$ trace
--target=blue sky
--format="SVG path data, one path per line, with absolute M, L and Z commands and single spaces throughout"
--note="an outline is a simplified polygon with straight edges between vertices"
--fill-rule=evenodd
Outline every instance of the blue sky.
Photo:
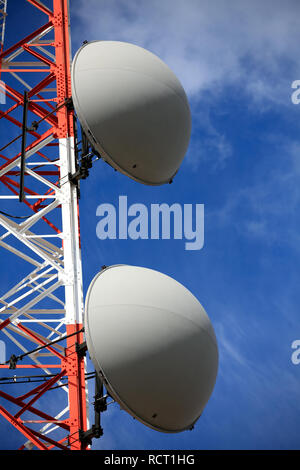
M 161 57 L 179 77 L 188 95 L 192 113 L 192 137 L 187 155 L 173 184 L 159 187 L 143 186 L 116 172 L 100 161 L 94 166 L 88 181 L 82 183 L 80 202 L 84 291 L 101 266 L 123 263 L 149 267 L 170 275 L 190 289 L 203 305 L 212 321 L 218 340 L 220 356 L 219 372 L 214 392 L 201 418 L 193 430 L 174 435 L 162 434 L 147 428 L 133 419 L 113 404 L 103 416 L 104 437 L 92 445 L 97 449 L 299 449 L 300 417 L 300 367 L 291 362 L 291 343 L 300 337 L 299 314 L 299 244 L 300 107 L 291 102 L 292 82 L 300 78 L 300 67 L 298 57 L 300 4 L 296 1 L 256 0 L 239 1 L 203 0 L 145 0 L 137 1 L 71 0 L 72 49 L 74 54 L 84 40 L 123 40 L 145 47 Z M 205 204 L 205 244 L 200 251 L 186 251 L 182 240 L 99 240 L 96 236 L 96 209 L 100 203 L 111 203 L 117 206 L 119 195 L 127 195 L 129 204 L 139 202 L 148 206 L 152 203 Z M 25 8 L 33 12 L 25 25 L 21 20 L 23 0 L 11 0 L 9 7 L 11 16 L 19 15 L 19 31 L 7 29 L 7 40 L 11 42 L 26 34 L 34 24 L 39 25 L 41 16 L 30 7 Z M 15 448 L 20 439 L 14 430 L 1 420 L 1 448 Z M 0 137 L 5 132 L 1 121 Z M 5 254 L 1 253 L 1 259 L 5 264 Z

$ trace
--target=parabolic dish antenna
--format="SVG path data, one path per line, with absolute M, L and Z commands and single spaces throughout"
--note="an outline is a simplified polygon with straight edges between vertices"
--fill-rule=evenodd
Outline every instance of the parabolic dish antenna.
M 178 79 L 166 64 L 152 53 L 136 45 L 114 41 L 95 41 L 83 45 L 75 55 L 72 66 L 72 94 L 74 106 L 80 122 L 93 147 L 111 166 L 135 180 L 148 185 L 159 185 L 170 182 L 178 170 L 188 148 L 191 130 L 191 116 L 189 104 L 184 90 Z
M 88 350 L 97 373 L 101 376 L 108 391 L 121 407 L 147 426 L 159 431 L 173 433 L 190 429 L 200 416 L 214 388 L 218 366 L 218 347 L 213 327 L 205 311 L 197 299 L 182 285 L 173 279 L 159 272 L 147 268 L 124 265 L 117 265 L 105 269 L 96 275 L 91 284 L 87 294 L 85 312 L 85 331 Z

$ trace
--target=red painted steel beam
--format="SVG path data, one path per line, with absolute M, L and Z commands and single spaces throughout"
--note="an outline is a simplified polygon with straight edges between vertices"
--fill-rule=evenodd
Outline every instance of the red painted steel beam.
M 60 174 L 59 171 L 38 171 L 34 170 L 36 174 L 43 176 L 56 176 Z M 19 175 L 20 171 L 10 171 L 6 173 L 6 175 L 11 176 L 15 176 Z M 25 175 L 29 175 L 28 174 L 25 170 Z
M 0 181 L 4 183 L 7 188 L 11 190 L 15 195 L 19 194 L 19 191 L 16 190 L 12 187 L 10 186 L 13 186 L 18 189 L 19 189 L 19 183 L 16 182 L 7 176 L 8 173 L 1 177 L 0 176 Z M 24 189 L 28 194 L 33 196 L 38 194 L 29 188 L 25 187 Z M 33 210 L 35 210 L 33 208 L 34 206 L 28 203 L 27 205 Z M 26 203 L 26 201 L 23 202 Z
M 28 403 L 27 403 L 15 414 L 15 418 L 19 418 L 31 405 L 35 402 L 48 390 L 64 375 L 65 375 L 66 370 L 62 370 L 61 372 L 43 384 L 43 386 Z
M 85 378 L 84 357 L 79 357 L 76 353 L 76 342 L 81 343 L 84 341 L 82 332 L 79 332 L 82 328 L 82 324 L 77 324 L 73 325 L 67 325 L 67 336 L 77 331 L 78 335 L 67 338 L 66 360 L 73 369 L 72 374 L 69 378 L 69 392 L 70 414 L 69 425 L 70 423 L 70 434 L 75 436 L 73 443 L 70 442 L 71 450 L 82 450 L 87 448 L 86 444 L 80 442 L 79 437 L 79 430 L 87 431 L 87 425 L 86 395 L 85 386 Z
M 24 400 L 29 397 L 37 393 L 45 386 L 45 382 L 42 383 L 42 384 L 36 387 L 25 394 L 22 395 L 18 397 L 17 396 L 17 400 Z M 62 374 L 57 374 L 57 376 L 60 375 Z M 47 377 L 46 374 L 45 377 Z M 57 378 L 56 382 L 58 380 Z M 65 373 L 65 370 L 64 371 Z
M 24 38 L 16 43 L 14 45 L 7 49 L 3 51 L 0 55 L 0 61 L 5 57 L 9 55 L 30 41 L 44 32 L 50 27 L 53 26 L 52 21 L 49 21 L 49 22 L 45 24 Z
M 45 383 L 44 381 L 43 383 L 36 387 L 24 394 L 20 396 L 16 397 L 16 400 L 18 400 L 18 402 L 22 400 L 22 401 L 29 397 L 38 393 L 44 387 Z M 25 404 L 24 405 L 25 407 Z
M 6 410 L 0 405 L 0 414 L 17 429 L 24 435 L 35 445 L 41 450 L 47 450 L 47 446 L 40 441 L 26 426 L 24 426 L 20 419 L 17 419 Z
M 69 448 L 68 447 L 63 445 L 58 441 L 56 441 L 52 439 L 47 436 L 40 433 L 34 430 L 31 430 L 31 431 L 34 435 L 47 442 L 51 444 L 52 444 L 53 447 L 57 447 L 61 449 L 62 450 L 69 450 Z M 46 449 L 49 450 L 49 447 Z
M 66 441 L 67 440 L 69 440 L 69 436 L 66 437 L 56 442 L 56 445 L 52 445 L 48 447 L 48 450 L 50 450 L 55 447 L 56 447 L 58 442 L 60 444 Z M 21 446 L 23 447 L 18 450 L 23 450 L 24 446 Z
M 51 128 L 45 132 L 38 138 L 26 147 L 26 152 L 27 152 L 32 149 L 52 134 L 53 134 L 53 129 Z M 0 170 L 4 169 L 5 168 L 11 163 L 16 160 L 21 156 L 21 152 L 14 157 L 9 160 L 9 162 L 7 162 L 0 166 Z
M 8 73 L 13 72 L 24 73 L 28 72 L 29 73 L 37 72 L 40 73 L 44 73 L 48 72 L 48 70 L 47 68 L 41 69 L 32 69 L 26 68 L 28 69 L 14 68 L 1 68 L 1 72 L 5 72 Z
M 33 364 L 21 364 L 17 365 L 16 364 L 16 369 L 45 369 L 43 368 L 50 369 L 57 369 L 57 368 L 61 369 L 61 364 L 43 364 L 39 365 Z M 10 366 L 7 364 L 0 364 L 0 369 L 10 369 Z
M 53 8 L 54 16 L 53 20 L 54 28 L 54 33 L 56 48 L 56 66 L 57 83 L 59 83 L 57 90 L 58 102 L 61 102 L 72 96 L 71 83 L 71 59 L 70 46 L 69 29 L 68 6 L 68 0 L 53 0 Z M 74 113 L 63 106 L 57 113 L 59 131 L 58 132 L 58 138 L 64 138 L 74 136 L 73 121 L 73 117 Z M 60 44 L 64 47 L 59 47 Z
M 7 326 L 9 323 L 10 325 L 10 321 L 8 317 L 7 319 L 6 319 L 0 323 L 0 330 L 1 330 Z
M 5 94 L 9 99 L 15 101 L 15 104 L 5 111 L 3 114 L 3 111 L 0 118 L 5 117 L 17 108 L 18 106 L 23 105 L 23 95 L 21 95 L 12 88 L 6 85 L 6 89 Z M 41 95 L 37 93 L 55 80 L 55 74 L 51 73 L 48 75 L 34 87 L 30 91 L 28 94 L 29 97 L 36 95 L 36 96 L 41 97 Z M 46 105 L 51 108 L 52 111 L 55 111 L 55 107 L 50 104 L 47 99 L 41 100 L 31 100 L 31 104 L 39 101 L 45 102 Z M 22 127 L 22 123 L 16 120 L 15 124 L 19 127 Z M 37 137 L 40 135 L 33 131 L 28 131 L 33 135 Z M 48 114 L 50 113 L 45 110 Z
M 19 183 L 16 182 L 12 180 L 6 176 L 0 177 L 0 181 L 4 183 L 4 184 L 13 194 L 18 195 L 19 193 Z M 38 210 L 41 204 L 46 199 L 41 199 L 36 202 L 35 204 L 31 204 L 25 199 L 23 202 L 26 206 L 30 208 L 34 213 L 38 212 Z M 40 218 L 57 233 L 61 233 L 61 230 L 57 228 L 54 224 L 45 217 Z M 37 195 L 37 193 L 33 191 L 26 187 L 24 187 L 24 192 L 29 194 L 32 195 Z M 48 191 L 47 190 L 46 195 L 51 193 L 53 190 L 52 189 Z M 14 189 L 12 186 L 16 187 L 18 190 Z M 0 330 L 4 327 L 0 325 Z
M 0 120 L 3 117 L 20 128 L 22 128 L 22 123 L 16 119 L 9 115 L 8 111 L 6 112 L 4 112 L 0 110 Z M 36 137 L 39 137 L 40 135 L 34 132 L 29 132 Z M 19 107 L 19 104 L 18 105 Z M 9 111 L 10 113 L 10 110 Z
M 31 101 L 29 101 L 28 105 L 28 109 L 35 114 L 41 118 L 42 118 L 51 125 L 55 127 L 56 127 L 58 123 L 57 119 L 53 114 L 49 115 L 49 111 L 45 109 L 41 106 Z M 6 83 L 6 89 L 10 94 L 16 98 L 17 101 L 23 105 L 23 99 L 24 101 L 23 95 L 8 85 Z
M 56 79 L 55 73 L 51 72 L 50 72 L 48 76 L 47 76 L 31 89 L 28 93 L 28 97 L 30 97 L 34 96 L 38 92 L 44 88 L 45 88 L 50 84 Z
M 53 16 L 53 12 L 45 6 L 41 4 L 36 0 L 27 0 L 27 2 L 31 4 L 37 8 L 41 11 L 43 12 L 51 18 Z
M 25 332 L 29 336 L 38 342 L 41 346 L 45 346 L 45 349 L 47 349 L 51 352 L 56 356 L 64 363 L 66 358 L 63 356 L 51 346 L 47 346 L 47 343 L 41 339 L 38 335 L 31 330 L 20 323 L 15 325 L 17 326 L 16 327 Z
M 22 45 L 23 49 L 32 55 L 39 60 L 43 62 L 47 65 L 51 67 L 55 67 L 55 63 L 38 52 L 31 49 L 31 47 L 26 44 Z
M 21 103 L 17 102 L 16 103 L 4 112 L 3 111 L 1 116 L 0 118 L 1 120 L 3 116 L 4 117 L 9 114 L 20 106 L 20 104 Z M 13 98 L 8 95 L 6 96 L 10 97 L 12 100 Z
M 55 418 L 54 418 L 50 415 L 32 406 L 28 406 L 28 411 L 48 421 L 55 421 Z M 21 400 L 20 398 L 16 398 L 2 391 L 0 391 L 0 397 L 1 397 L 14 404 L 20 406 L 25 406 L 26 403 Z M 60 421 L 56 424 L 60 427 L 68 431 L 69 431 L 70 427 L 68 424 L 63 421 Z
M 48 449 L 55 447 L 74 450 L 86 449 L 87 445 L 81 442 L 79 438 L 79 430 L 87 431 L 86 388 L 84 358 L 78 356 L 75 344 L 83 342 L 82 324 L 76 324 L 66 325 L 66 334 L 77 333 L 74 337 L 67 338 L 67 345 L 65 357 L 46 344 L 37 334 L 20 324 L 17 326 L 40 344 L 44 346 L 60 359 L 61 364 L 43 365 L 17 365 L 17 368 L 33 368 L 40 369 L 45 367 L 65 369 L 68 379 L 69 401 L 69 417 L 64 424 L 69 432 L 69 442 L 68 447 L 63 444 L 67 438 L 56 441 L 35 431 L 28 429 L 20 419 L 21 414 L 25 411 L 36 412 L 32 404 L 42 394 L 47 393 L 49 384 L 37 387 L 26 394 L 26 398 L 35 395 L 27 404 L 19 400 L 19 405 L 23 407 L 14 418 L 7 412 L 6 416 L 14 426 L 39 448 Z M 71 84 L 70 69 L 71 57 L 69 47 L 69 33 L 68 0 L 53 0 L 53 12 L 35 0 L 26 0 L 49 16 L 50 21 L 36 30 L 7 50 L 0 54 L 0 64 L 2 58 L 7 57 L 15 51 L 22 48 L 47 64 L 46 68 L 21 67 L 14 68 L 12 63 L 2 70 L 9 72 L 40 72 L 48 74 L 31 92 L 31 97 L 42 99 L 38 94 L 47 84 L 56 79 L 57 103 L 64 103 L 66 99 L 71 97 Z M 56 111 L 56 116 L 51 115 L 49 120 L 49 114 L 44 107 L 31 100 L 31 111 L 43 118 L 52 126 L 48 135 L 52 134 L 59 139 L 63 139 L 74 136 L 73 123 L 74 112 L 65 106 Z M 51 45 L 55 46 L 55 64 L 31 49 L 35 44 L 27 44 L 52 26 L 54 30 L 54 44 L 50 39 Z M 18 184 L 6 174 L 0 179 L 15 195 Z M 23 96 L 10 87 L 7 91 L 10 98 L 18 105 L 23 105 Z M 25 200 L 26 205 L 36 212 L 44 200 L 42 198 L 33 205 Z M 0 118 L 4 117 L 14 124 L 21 127 L 19 122 L 7 114 L 0 113 Z M 54 421 L 47 413 L 38 411 L 36 416 Z M 31 144 L 32 149 L 46 137 L 45 133 Z M 4 168 L 20 156 L 20 153 L 3 164 L 0 169 Z M 29 188 L 25 188 L 28 194 L 35 193 Z M 56 375 L 56 380 L 63 373 L 62 369 L 60 373 Z M 13 167 L 7 172 L 12 176 Z M 45 106 L 51 106 L 49 102 L 45 100 Z M 46 194 L 52 194 L 53 190 L 49 189 Z M 51 445 L 46 447 L 42 440 Z M 6 364 L 3 368 L 9 368 Z M 0 410 L 5 414 L 6 410 Z M 30 150 L 28 145 L 26 151 Z M 63 427 L 61 423 L 56 424 Z M 41 153 L 37 152 L 45 158 Z

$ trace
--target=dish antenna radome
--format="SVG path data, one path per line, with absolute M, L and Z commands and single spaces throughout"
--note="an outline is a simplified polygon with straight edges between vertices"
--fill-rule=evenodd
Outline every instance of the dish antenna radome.
M 178 79 L 165 63 L 152 53 L 138 46 L 124 42 L 110 41 L 94 41 L 83 45 L 76 54 L 72 66 L 72 93 L 74 106 L 80 122 L 93 147 L 111 166 L 135 180 L 148 185 L 159 185 L 170 182 L 178 170 L 187 150 L 191 132 L 191 116 L 189 104 L 184 90 Z
M 190 429 L 200 416 L 214 388 L 218 366 L 218 351 L 216 337 L 211 323 L 205 311 L 197 299 L 182 285 L 173 279 L 159 272 L 147 268 L 124 265 L 117 265 L 102 270 L 93 280 L 87 293 L 85 313 L 85 331 L 88 350 L 96 371 L 102 378 L 108 391 L 121 407 L 147 426 L 159 431 L 173 433 Z

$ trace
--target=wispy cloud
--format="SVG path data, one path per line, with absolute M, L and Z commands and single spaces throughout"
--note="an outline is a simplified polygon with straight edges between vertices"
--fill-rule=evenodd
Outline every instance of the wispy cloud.
M 210 99 L 204 99 L 199 104 L 197 99 L 192 105 L 192 114 L 193 118 L 192 131 L 192 136 L 186 160 L 193 170 L 197 170 L 200 164 L 208 162 L 212 171 L 222 170 L 226 165 L 233 152 L 231 144 L 225 134 L 218 130 L 215 124 L 213 124 L 210 111 L 211 106 Z
M 230 225 L 242 235 L 258 240 L 259 239 L 267 243 L 281 242 L 299 250 L 300 237 L 298 232 L 300 195 L 299 181 L 300 173 L 300 142 L 296 141 L 288 142 L 280 139 L 268 150 L 272 152 L 272 167 L 268 158 L 266 162 L 261 161 L 261 173 L 249 177 L 249 184 L 234 189 L 228 196 L 222 207 L 211 213 L 210 224 Z
M 270 101 L 274 103 L 286 103 L 286 93 L 287 65 L 295 76 L 292 80 L 299 78 L 300 72 L 297 47 L 300 37 L 298 22 L 300 7 L 299 1 L 261 0 L 246 1 L 233 0 L 229 2 L 224 0 L 187 0 L 132 0 L 128 2 L 124 0 L 105 1 L 101 0 L 88 0 L 84 2 L 74 0 L 72 13 L 77 23 L 73 29 L 73 38 L 79 42 L 85 39 L 122 40 L 136 43 L 151 50 L 162 57 L 181 79 L 189 95 L 193 96 L 210 90 L 216 93 L 228 84 L 242 88 L 256 103 Z
M 171 67 L 181 81 L 188 95 L 193 111 L 193 133 L 187 163 L 195 169 L 203 162 L 208 162 L 213 170 L 223 170 L 233 153 L 232 145 L 227 136 L 217 126 L 211 117 L 211 109 L 218 107 L 219 113 L 222 106 L 221 99 L 228 95 L 237 96 L 244 102 L 245 110 L 251 109 L 255 113 L 262 113 L 276 107 L 287 109 L 291 102 L 291 82 L 300 77 L 300 69 L 297 46 L 300 40 L 300 32 L 297 19 L 300 13 L 300 2 L 293 0 L 282 2 L 278 0 L 254 0 L 250 1 L 233 0 L 229 2 L 224 0 L 133 0 L 129 2 L 124 0 L 88 0 L 84 2 L 72 0 L 72 37 L 75 49 L 80 46 L 83 40 L 117 40 L 131 42 L 146 48 L 158 55 Z M 201 135 L 201 146 L 195 136 Z M 250 229 L 256 230 L 253 224 Z

